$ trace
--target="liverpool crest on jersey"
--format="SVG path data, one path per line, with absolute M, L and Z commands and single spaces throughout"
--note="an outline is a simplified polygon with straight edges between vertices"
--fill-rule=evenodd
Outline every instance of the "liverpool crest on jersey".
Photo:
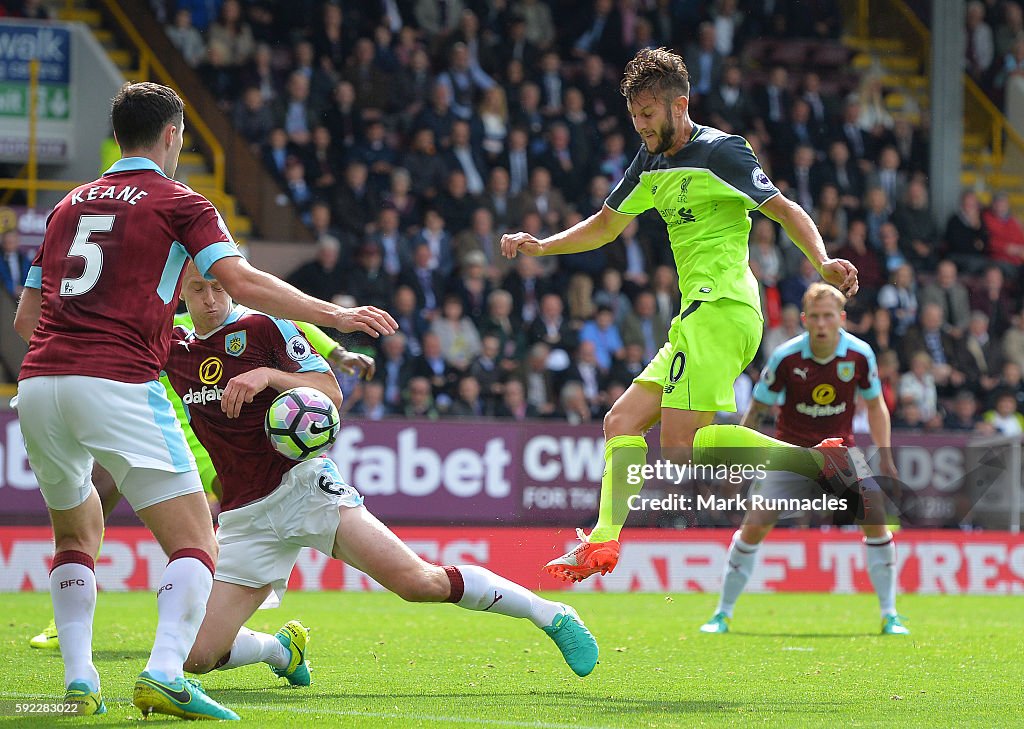
M 247 344 L 246 333 L 245 329 L 225 335 L 225 350 L 227 354 L 236 357 L 240 356 L 245 351 Z
M 837 364 L 837 375 L 840 380 L 845 383 L 851 382 L 854 378 L 855 374 L 855 363 L 848 361 L 842 361 Z

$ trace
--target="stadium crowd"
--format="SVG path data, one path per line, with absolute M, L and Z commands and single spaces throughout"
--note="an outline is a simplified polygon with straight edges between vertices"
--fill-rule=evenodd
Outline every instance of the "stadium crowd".
M 928 198 L 926 129 L 913 118 L 886 109 L 881 77 L 807 63 L 774 65 L 757 51 L 758 39 L 813 41 L 818 48 L 837 49 L 842 23 L 838 3 L 678 2 L 659 0 L 385 0 L 367 3 L 151 0 L 174 43 L 201 75 L 318 239 L 316 257 L 293 270 L 289 281 L 315 296 L 348 298 L 389 309 L 401 323 L 401 333 L 380 342 L 375 381 L 346 384 L 347 404 L 363 417 L 556 417 L 576 423 L 597 420 L 660 347 L 680 303 L 672 260 L 657 220 L 648 212 L 605 249 L 553 259 L 501 259 L 496 243 L 504 232 L 523 230 L 542 237 L 597 211 L 634 156 L 634 133 L 617 86 L 622 66 L 640 47 L 667 46 L 682 50 L 691 74 L 691 109 L 696 121 L 746 136 L 775 184 L 812 215 L 831 252 L 858 265 L 862 290 L 849 305 L 848 329 L 873 346 L 895 427 L 1017 433 L 1024 429 L 1024 317 L 1021 308 L 1024 231 L 1001 194 L 984 209 L 975 190 L 966 190 L 944 230 L 935 225 Z M 743 412 L 761 360 L 778 344 L 801 331 L 798 302 L 817 274 L 770 220 L 754 215 L 749 262 L 762 286 L 766 331 L 761 353 L 735 387 Z M 968 4 L 968 38 L 995 38 L 984 72 L 991 88 L 1024 43 L 1018 2 Z M 992 33 L 974 33 L 979 8 Z M 970 41 L 968 68 L 979 47 Z

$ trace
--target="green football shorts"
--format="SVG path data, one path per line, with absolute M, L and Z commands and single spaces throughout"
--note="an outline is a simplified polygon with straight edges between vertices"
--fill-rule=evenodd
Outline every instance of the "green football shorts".
M 703 412 L 736 411 L 734 382 L 756 355 L 763 330 L 763 321 L 759 312 L 746 304 L 729 299 L 685 302 L 681 314 L 672 321 L 668 341 L 634 381 L 654 383 L 663 389 L 662 407 Z

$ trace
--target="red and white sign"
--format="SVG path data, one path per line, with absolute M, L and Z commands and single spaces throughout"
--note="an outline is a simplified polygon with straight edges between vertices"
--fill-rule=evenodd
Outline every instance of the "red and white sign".
M 731 536 L 730 530 L 625 530 L 620 562 L 613 575 L 592 578 L 571 588 L 541 573 L 541 566 L 576 543 L 571 530 L 528 528 L 407 527 L 394 530 L 415 552 L 430 562 L 441 564 L 479 564 L 532 589 L 586 591 L 675 593 L 716 591 L 720 586 L 723 565 Z M 1024 595 L 1024 535 L 998 532 L 970 533 L 955 531 L 924 530 L 899 532 L 896 536 L 900 589 L 903 593 Z M 764 592 L 806 591 L 840 593 L 871 591 L 859 532 L 778 530 L 761 546 L 759 566 L 750 582 L 748 590 Z M 167 559 L 147 529 L 134 527 L 108 528 L 95 572 L 101 590 L 154 590 Z M 51 534 L 47 527 L 0 527 L 0 591 L 48 590 L 48 570 L 53 550 Z M 362 591 L 383 589 L 361 572 L 314 551 L 303 550 L 289 583 L 292 590 L 337 590 Z

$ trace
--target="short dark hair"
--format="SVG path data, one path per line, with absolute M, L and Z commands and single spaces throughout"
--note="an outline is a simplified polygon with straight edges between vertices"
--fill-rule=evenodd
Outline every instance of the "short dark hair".
M 113 100 L 111 110 L 111 121 L 116 139 L 122 150 L 146 149 L 156 143 L 167 124 L 176 122 L 180 123 L 183 115 L 184 103 L 175 91 L 169 87 L 151 82 L 129 83 L 123 85 Z
M 689 96 L 690 87 L 688 70 L 682 58 L 677 54 L 665 48 L 650 49 L 646 48 L 640 50 L 626 66 L 619 90 L 629 103 L 640 93 L 649 91 L 662 100 L 668 102 L 679 96 Z

